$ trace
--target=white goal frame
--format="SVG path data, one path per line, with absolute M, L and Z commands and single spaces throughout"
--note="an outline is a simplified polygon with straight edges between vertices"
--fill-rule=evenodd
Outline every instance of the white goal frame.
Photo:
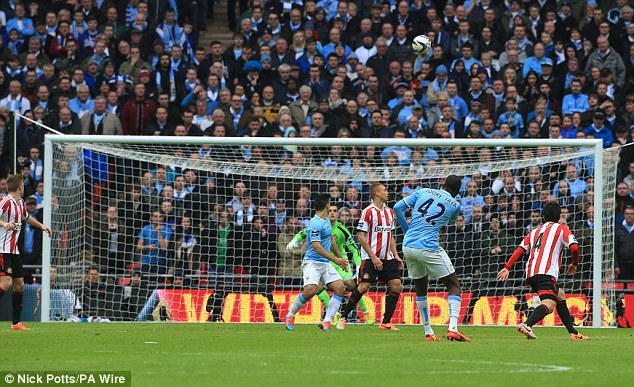
M 53 162 L 54 144 L 61 143 L 159 145 L 180 145 L 203 144 L 228 145 L 257 145 L 270 146 L 279 145 L 316 146 L 432 146 L 463 146 L 480 148 L 501 146 L 536 147 L 540 146 L 553 147 L 584 147 L 593 148 L 595 166 L 594 175 L 596 187 L 594 198 L 595 214 L 602 214 L 604 200 L 603 183 L 603 142 L 599 139 L 464 139 L 372 139 L 326 138 L 309 139 L 299 138 L 252 138 L 238 137 L 234 138 L 202 137 L 112 136 L 53 135 L 47 134 L 45 138 L 44 177 L 46 183 L 44 198 L 44 224 L 50 225 L 52 218 L 51 202 L 52 198 Z M 592 327 L 601 327 L 602 323 L 601 311 L 602 289 L 602 243 L 594 243 L 593 248 L 592 299 Z M 41 322 L 48 322 L 50 307 L 50 262 L 52 243 L 51 238 L 44 238 L 43 243 L 41 311 Z M 603 240 L 603 225 L 594 228 L 594 242 Z

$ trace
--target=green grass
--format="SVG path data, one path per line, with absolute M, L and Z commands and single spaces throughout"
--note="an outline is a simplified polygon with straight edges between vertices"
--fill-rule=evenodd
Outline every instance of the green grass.
M 634 354 L 634 329 L 586 329 L 582 332 L 592 338 L 589 342 L 570 341 L 564 328 L 536 328 L 538 340 L 527 341 L 511 328 L 464 327 L 463 332 L 473 339 L 473 343 L 439 342 L 423 342 L 422 327 L 403 326 L 399 332 L 380 331 L 375 327 L 349 325 L 345 331 L 322 332 L 314 325 L 298 325 L 293 332 L 286 331 L 282 324 L 133 324 L 65 323 L 45 324 L 31 323 L 32 332 L 0 331 L 0 370 L 12 371 L 25 370 L 85 370 L 132 371 L 132 386 L 436 386 L 440 385 L 481 386 L 553 386 L 618 385 L 634 378 L 634 369 L 631 365 Z M 437 333 L 443 333 L 445 327 L 437 327 Z

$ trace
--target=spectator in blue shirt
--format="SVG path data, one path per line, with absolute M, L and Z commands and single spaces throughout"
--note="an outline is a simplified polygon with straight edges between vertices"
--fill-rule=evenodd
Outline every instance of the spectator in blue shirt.
M 166 266 L 169 248 L 169 244 L 173 238 L 173 229 L 163 224 L 163 216 L 158 209 L 152 212 L 151 224 L 144 226 L 138 236 L 136 248 L 137 252 L 141 253 L 141 270 L 143 273 L 164 274 Z
M 508 97 L 505 102 L 506 112 L 499 116 L 496 127 L 497 126 L 498 130 L 504 122 L 509 125 L 511 129 L 511 138 L 520 138 L 520 132 L 523 131 L 524 127 L 523 119 L 516 109 L 517 107 L 515 99 L 511 97 Z
M 406 146 L 390 146 L 385 148 L 381 154 L 383 161 L 387 160 L 388 155 L 391 153 L 395 153 L 398 158 L 401 165 L 407 165 L 411 162 L 412 149 Z M 394 138 L 402 139 L 406 138 L 405 130 L 401 128 L 397 128 L 394 133 L 393 139 Z
M 588 135 L 592 134 L 596 139 L 602 139 L 604 148 L 608 148 L 612 146 L 613 140 L 613 136 L 611 130 L 604 125 L 605 121 L 605 116 L 602 110 L 596 110 L 593 115 L 593 123 L 586 128 L 584 132 Z
M 7 21 L 6 31 L 10 31 L 15 28 L 19 33 L 19 37 L 23 39 L 27 38 L 35 33 L 35 30 L 33 22 L 29 17 L 25 17 L 25 6 L 21 3 L 15 3 L 15 17 Z
M 568 164 L 566 171 L 566 176 L 564 180 L 568 183 L 569 192 L 572 197 L 576 197 L 581 194 L 585 192 L 587 188 L 587 183 L 583 180 L 578 177 L 578 171 L 577 167 L 573 164 Z M 559 182 L 557 182 L 554 187 L 552 192 L 553 196 L 558 196 Z
M 463 57 L 455 59 L 452 63 L 450 71 L 453 71 L 455 65 L 458 60 L 462 60 L 464 64 L 467 71 L 470 72 L 471 66 L 475 63 L 479 64 L 482 68 L 482 63 L 477 59 L 473 57 L 473 45 L 470 43 L 464 43 L 461 49 Z
M 552 66 L 552 60 L 544 56 L 544 47 L 542 43 L 537 43 L 534 47 L 534 56 L 527 58 L 524 64 L 522 77 L 526 78 L 530 70 L 537 72 L 541 76 L 542 72 L 541 63 L 548 61 Z
M 562 114 L 571 114 L 575 112 L 583 112 L 587 111 L 590 107 L 588 101 L 588 97 L 581 93 L 582 88 L 582 84 L 580 80 L 576 79 L 571 82 L 571 93 L 564 96 L 562 104 Z

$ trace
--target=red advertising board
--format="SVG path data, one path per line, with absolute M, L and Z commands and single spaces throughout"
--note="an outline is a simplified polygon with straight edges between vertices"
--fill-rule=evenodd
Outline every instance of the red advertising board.
M 520 313 L 515 310 L 515 305 L 519 300 L 517 296 L 482 297 L 472 300 L 472 293 L 462 293 L 461 318 L 463 320 L 469 311 L 468 323 L 475 325 L 514 325 L 520 322 Z M 224 301 L 223 314 L 224 322 L 242 322 L 246 323 L 265 322 L 274 322 L 271 304 L 264 294 L 256 294 L 227 293 Z M 159 290 L 160 298 L 169 306 L 174 322 L 203 322 L 207 321 L 206 303 L 213 290 Z M 420 320 L 415 302 L 415 293 L 403 293 L 401 297 L 392 321 L 398 324 L 418 324 Z M 446 293 L 429 293 L 428 299 L 432 324 L 449 324 L 449 309 Z M 588 297 L 581 294 L 567 294 L 567 302 L 573 316 L 578 323 L 590 313 Z M 302 310 L 296 318 L 296 323 L 318 323 L 322 314 L 322 306 L 315 296 Z M 295 291 L 275 291 L 271 296 L 279 316 L 283 318 L 299 293 Z M 377 319 L 383 314 L 385 293 L 369 292 L 364 296 L 369 309 Z M 624 301 L 629 316 L 625 316 L 630 322 L 634 322 L 634 295 L 628 295 Z M 613 323 L 615 318 L 610 310 L 605 306 L 605 299 L 602 303 L 603 322 L 609 324 Z M 549 326 L 562 324 L 555 312 L 544 319 L 543 324 Z M 530 306 L 534 294 L 527 293 L 522 296 Z

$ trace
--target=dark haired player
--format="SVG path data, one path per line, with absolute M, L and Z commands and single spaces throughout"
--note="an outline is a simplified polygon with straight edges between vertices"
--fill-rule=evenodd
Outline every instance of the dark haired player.
M 458 324 L 461 302 L 461 286 L 450 259 L 439 243 L 441 230 L 450 224 L 454 224 L 461 211 L 461 206 L 455 199 L 461 188 L 461 178 L 451 175 L 445 179 L 444 189 L 439 190 L 425 188 L 419 189 L 409 196 L 397 203 L 395 207 L 396 217 L 405 234 L 403 245 L 404 256 L 408 264 L 409 275 L 414 281 L 416 292 L 416 301 L 420 316 L 425 328 L 425 341 L 440 341 L 440 337 L 436 336 L 429 322 L 429 310 L 427 296 L 429 278 L 438 279 L 447 287 L 450 320 L 446 337 L 450 341 L 468 342 L 472 341 L 458 330 Z M 408 209 L 412 209 L 411 223 L 407 223 L 404 212 Z
M 295 300 L 286 318 L 286 328 L 294 331 L 294 320 L 297 313 L 320 289 L 320 283 L 326 284 L 334 293 L 329 302 L 325 317 L 319 327 L 325 331 L 330 331 L 333 318 L 340 306 L 345 293 L 345 287 L 340 275 L 330 263 L 331 261 L 343 268 L 347 269 L 347 261 L 343 259 L 334 239 L 328 214 L 330 203 L 330 194 L 321 194 L 314 200 L 316 213 L 310 222 L 306 230 L 309 243 L 304 257 L 303 270 L 304 287 L 302 292 Z M 330 253 L 331 249 L 335 253 L 336 257 Z
M 568 267 L 566 274 L 571 276 L 576 272 L 579 261 L 579 249 L 577 241 L 567 226 L 559 223 L 561 211 L 560 205 L 555 202 L 545 204 L 542 210 L 544 224 L 528 233 L 503 268 L 497 275 L 498 280 L 506 280 L 509 275 L 509 271 L 515 262 L 526 253 L 529 257 L 526 267 L 526 281 L 538 295 L 541 301 L 540 305 L 531 312 L 526 321 L 517 326 L 518 331 L 530 339 L 537 339 L 532 327 L 556 309 L 572 340 L 588 340 L 588 337 L 581 334 L 574 328 L 572 318 L 566 303 L 564 291 L 558 286 L 557 281 L 564 247 L 568 247 L 572 255 L 572 262 Z

